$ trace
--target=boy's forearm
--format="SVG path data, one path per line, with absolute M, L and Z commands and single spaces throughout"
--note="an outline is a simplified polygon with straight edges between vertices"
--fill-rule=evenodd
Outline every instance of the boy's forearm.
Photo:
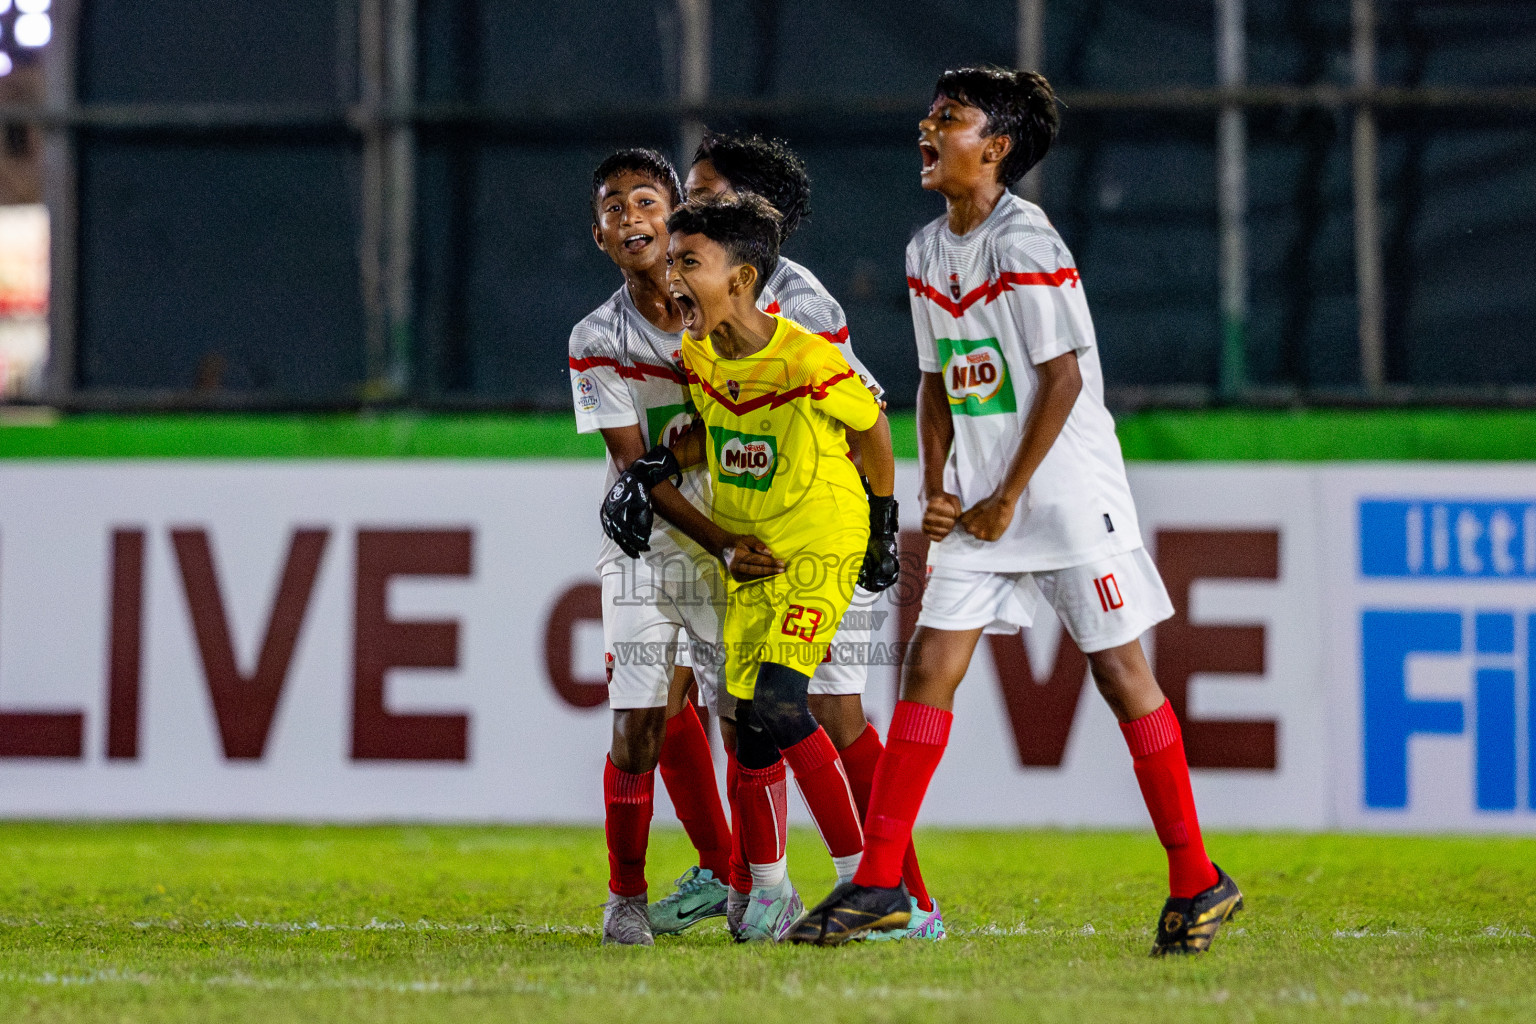
M 656 485 L 652 492 L 652 499 L 656 511 L 667 521 L 714 556 L 719 558 L 726 541 L 726 532 L 705 515 L 695 506 L 667 479 Z
M 879 497 L 890 497 L 894 490 L 894 461 L 889 422 L 883 410 L 874 424 L 867 430 L 853 434 L 857 441 L 855 450 L 858 454 L 860 469 L 868 481 L 871 493 Z
M 1001 499 L 1011 504 L 1019 500 L 1039 466 L 1061 433 L 1081 391 L 1081 378 L 1075 353 L 1069 353 L 1036 367 L 1040 377 L 1040 385 L 1027 417 L 1019 447 L 1010 463 L 1007 474 L 996 492 Z
M 920 381 L 917 410 L 920 461 L 923 481 L 923 494 L 925 498 L 942 493 L 944 489 L 944 469 L 948 459 L 954 436 L 953 421 L 947 394 L 940 374 L 924 372 Z
M 686 470 L 704 462 L 705 458 L 704 439 L 704 429 L 701 421 L 695 420 L 689 431 L 677 439 L 670 447 L 681 468 Z

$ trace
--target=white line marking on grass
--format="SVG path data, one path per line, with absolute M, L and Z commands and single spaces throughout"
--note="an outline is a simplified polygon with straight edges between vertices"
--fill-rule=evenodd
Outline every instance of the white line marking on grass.
M 1365 927 L 1352 930 L 1339 929 L 1333 932 L 1333 938 L 1423 938 L 1427 936 L 1427 930 L 1421 927 L 1406 929 L 1386 929 L 1378 931 Z
M 127 972 L 114 969 L 107 969 L 79 974 L 55 974 L 49 971 L 39 975 L 25 975 L 10 973 L 0 974 L 0 982 L 55 986 L 80 986 L 107 983 L 129 983 L 143 985 L 155 984 L 156 979 L 149 975 L 138 972 Z
M 131 922 L 133 927 L 141 930 L 160 929 L 179 931 L 193 929 L 214 931 L 229 930 L 269 931 L 286 933 L 333 932 L 400 931 L 423 933 L 437 932 L 481 934 L 573 935 L 594 936 L 601 933 L 597 926 L 550 923 L 536 925 L 503 922 L 475 923 L 438 922 L 422 919 L 412 922 L 373 919 L 362 925 L 317 922 L 249 921 L 237 918 L 233 920 L 192 922 L 170 919 Z M 119 922 L 99 920 L 84 924 L 99 927 L 115 926 Z M 37 921 L 17 923 L 39 927 L 58 927 L 55 923 Z

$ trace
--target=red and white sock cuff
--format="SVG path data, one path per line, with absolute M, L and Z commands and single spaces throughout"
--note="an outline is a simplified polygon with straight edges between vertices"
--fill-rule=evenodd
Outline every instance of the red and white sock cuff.
M 610 757 L 607 761 L 605 775 L 605 795 L 608 803 L 631 804 L 646 804 L 653 802 L 655 774 L 654 770 L 643 773 L 630 773 L 617 768 L 612 762 Z
M 1169 702 L 1165 701 L 1157 710 L 1120 726 L 1133 758 L 1145 757 L 1167 748 L 1180 741 L 1182 737 L 1179 722 Z
M 888 735 L 888 741 L 899 741 L 943 747 L 947 745 L 954 716 L 952 712 L 924 704 L 902 700 L 896 705 Z
M 789 764 L 797 776 L 807 775 L 838 759 L 838 751 L 823 728 L 818 727 L 812 734 L 782 751 L 783 757 Z
M 738 765 L 739 787 L 766 787 L 786 782 L 785 762 L 781 759 L 769 767 L 760 769 L 753 769 Z

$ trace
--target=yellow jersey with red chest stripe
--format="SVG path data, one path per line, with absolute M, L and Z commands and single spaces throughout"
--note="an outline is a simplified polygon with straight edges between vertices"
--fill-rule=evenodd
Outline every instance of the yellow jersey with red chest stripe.
M 713 519 L 726 529 L 756 535 L 783 558 L 793 552 L 784 542 L 815 535 L 795 512 L 802 503 L 825 498 L 836 489 L 853 493 L 861 506 L 867 505 L 857 471 L 849 458 L 844 427 L 859 431 L 872 427 L 879 415 L 879 405 L 834 345 L 783 317 L 775 316 L 776 328 L 767 346 L 745 359 L 727 359 L 717 354 L 711 338 L 696 339 L 685 333 L 681 345 L 682 359 L 694 403 L 706 429 L 706 445 L 713 488 Z
M 759 582 L 730 584 L 723 633 L 726 646 L 725 679 L 728 691 L 742 700 L 752 698 L 758 665 L 765 660 L 785 664 L 809 675 L 822 660 L 851 599 L 868 538 L 868 505 L 857 471 L 849 457 L 845 428 L 866 431 L 879 419 L 879 405 L 832 343 L 784 318 L 775 316 L 776 328 L 765 348 L 741 360 L 720 357 L 710 338 L 682 337 L 682 359 L 694 403 L 706 431 L 705 444 L 712 487 L 711 518 L 727 531 L 755 535 L 787 566 L 784 572 Z

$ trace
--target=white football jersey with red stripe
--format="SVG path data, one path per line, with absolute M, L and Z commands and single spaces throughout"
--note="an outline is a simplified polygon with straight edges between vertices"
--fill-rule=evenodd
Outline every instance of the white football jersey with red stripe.
M 1113 420 L 1103 402 L 1103 381 L 1092 322 L 1073 257 L 1040 208 L 1006 191 L 989 217 L 965 236 L 955 236 L 942 216 L 917 233 L 906 250 L 907 273 L 920 370 L 943 375 L 954 425 L 954 442 L 945 471 L 945 485 L 968 509 L 992 493 L 1005 477 L 1019 444 L 1038 385 L 1036 365 L 1075 350 L 1083 382 L 1082 391 L 1061 433 L 1034 474 L 1002 539 L 983 543 L 959 527 L 930 551 L 929 564 L 999 572 L 1045 571 L 1084 564 L 1140 546 L 1142 541 Z
M 874 376 L 854 353 L 844 310 L 809 269 L 782 256 L 765 285 L 757 304 L 765 312 L 782 316 L 838 345 L 838 350 L 877 400 L 884 400 L 884 390 Z
M 680 336 L 656 329 L 638 310 L 623 285 L 609 299 L 576 325 L 569 340 L 569 368 L 578 431 L 584 433 L 638 424 L 647 449 L 657 444 L 670 444 L 689 428 L 695 415 L 681 364 Z M 702 556 L 702 549 L 657 515 L 649 552 L 642 557 L 654 567 L 672 566 L 684 552 L 691 559 Z M 707 474 L 702 466 L 685 474 L 682 491 L 698 506 L 707 510 Z M 598 561 L 598 569 L 627 556 L 605 535 Z M 619 475 L 610 455 L 608 459 L 606 486 L 611 487 Z

